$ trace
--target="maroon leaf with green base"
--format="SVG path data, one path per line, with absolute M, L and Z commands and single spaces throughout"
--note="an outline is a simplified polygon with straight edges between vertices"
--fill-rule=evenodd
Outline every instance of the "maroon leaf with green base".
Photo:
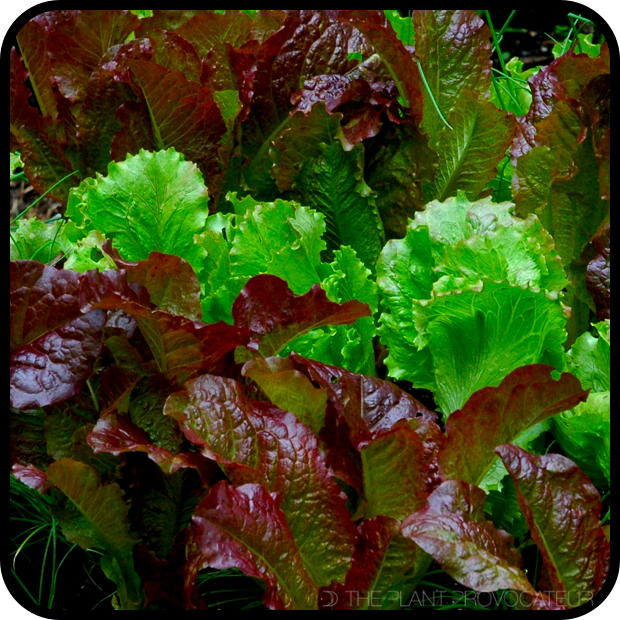
M 326 451 L 327 463 L 337 476 L 362 493 L 364 485 L 361 467 L 360 450 L 376 438 L 396 427 L 406 424 L 419 435 L 422 441 L 424 466 L 429 491 L 439 482 L 437 454 L 446 438 L 436 424 L 437 416 L 418 401 L 392 383 L 372 377 L 361 375 L 305 358 L 292 352 L 290 358 L 296 368 L 302 372 L 312 381 L 327 391 L 328 399 L 324 425 L 319 435 L 320 440 Z
M 237 568 L 247 575 L 265 581 L 266 591 L 263 601 L 268 608 L 275 610 L 317 610 L 318 587 L 307 572 L 284 514 L 280 508 L 278 500 L 261 485 L 249 484 L 236 488 L 222 481 L 214 487 L 209 495 L 194 512 L 193 520 L 196 526 L 192 533 L 195 540 L 196 552 L 190 554 L 189 560 L 195 568 L 208 567 L 219 569 Z
M 485 493 L 477 487 L 461 481 L 450 480 L 445 482 L 432 493 L 425 508 L 409 516 L 402 524 L 402 533 L 414 541 L 435 559 L 447 573 L 461 584 L 481 592 L 490 592 L 501 589 L 510 589 L 536 595 L 535 590 L 521 569 L 522 557 L 512 545 L 512 537 L 506 532 L 496 529 L 494 525 L 484 518 Z
M 486 388 L 475 393 L 461 410 L 451 414 L 446 425 L 447 440 L 439 455 L 439 464 L 444 477 L 480 485 L 496 459 L 495 448 L 499 445 L 513 442 L 519 435 L 532 426 L 566 410 L 574 408 L 577 404 L 586 400 L 590 390 L 583 390 L 578 379 L 571 374 L 563 373 L 559 380 L 553 379 L 553 367 L 538 364 L 519 368 L 506 377 L 498 387 Z
M 539 548 L 544 566 L 537 589 L 554 593 L 556 601 L 573 608 L 583 605 L 592 599 L 600 590 L 608 577 L 610 544 L 600 524 L 601 502 L 600 495 L 585 474 L 572 461 L 556 453 L 540 456 L 533 455 L 515 446 L 503 445 L 496 449 L 515 483 L 519 505 L 530 527 L 532 537 Z
M 431 143 L 435 144 L 443 123 L 434 105 L 433 100 L 445 118 L 459 105 L 464 96 L 474 95 L 483 100 L 488 98 L 491 85 L 491 34 L 487 26 L 474 10 L 415 10 L 412 17 L 416 36 L 416 56 L 420 61 L 431 92 L 423 89 L 424 103 L 424 117 L 423 128 L 431 138 Z
M 92 272 L 84 274 L 81 295 L 81 306 L 86 309 L 101 308 L 108 310 L 122 310 L 136 321 L 151 350 L 160 371 L 172 381 L 181 384 L 198 374 L 211 370 L 220 359 L 237 347 L 246 345 L 249 341 L 249 332 L 244 328 L 239 328 L 222 322 L 210 325 L 158 310 L 148 299 L 148 294 L 144 288 L 138 284 L 130 284 L 126 272 L 120 270 L 100 273 Z M 160 295 L 166 295 L 160 290 Z
M 137 154 L 140 148 L 157 151 L 173 147 L 184 155 L 187 160 L 195 163 L 202 171 L 211 194 L 216 192 L 225 161 L 217 164 L 220 141 L 226 132 L 226 126 L 210 88 L 189 80 L 181 71 L 171 71 L 153 62 L 128 59 L 120 62 L 120 70 L 125 67 L 129 70 L 130 79 L 140 98 L 140 105 L 131 104 L 125 107 L 123 131 L 116 135 L 112 151 L 116 160 L 123 159 L 129 154 Z M 171 92 L 175 93 L 175 97 L 170 97 Z
M 138 262 L 124 261 L 117 252 L 113 250 L 110 243 L 106 242 L 103 249 L 112 256 L 118 267 L 126 271 L 128 283 L 141 285 L 150 293 L 150 302 L 165 312 L 193 320 L 199 320 L 202 315 L 200 300 L 200 283 L 191 265 L 185 260 L 178 256 L 156 252 L 152 252 L 147 260 Z
M 461 584 L 480 592 L 492 592 L 505 589 L 514 591 L 524 608 L 537 610 L 568 609 L 564 605 L 547 596 L 545 592 L 537 592 L 521 568 L 523 562 L 519 553 L 513 546 L 513 539 L 506 531 L 496 529 L 493 524 L 485 519 L 484 510 L 487 495 L 480 488 L 461 481 L 450 480 L 445 482 L 431 494 L 425 508 L 409 516 L 402 524 L 402 533 L 431 555 L 451 577 Z

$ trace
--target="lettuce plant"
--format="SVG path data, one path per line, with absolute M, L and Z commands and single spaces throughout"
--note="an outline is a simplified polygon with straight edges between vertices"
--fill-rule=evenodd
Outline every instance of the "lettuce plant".
M 532 363 L 547 362 L 562 370 L 566 320 L 559 296 L 567 281 L 552 240 L 537 218 L 517 219 L 511 203 L 494 203 L 488 199 L 471 204 L 463 193 L 443 203 L 434 201 L 410 223 L 405 238 L 388 242 L 378 262 L 378 278 L 383 308 L 380 333 L 390 352 L 386 362 L 391 377 L 412 381 L 415 385 L 433 391 L 440 409 L 447 415 L 461 408 L 472 394 L 483 387 L 497 384 L 514 369 Z
M 40 192 L 49 190 L 67 206 L 60 221 L 21 221 L 10 229 L 10 464 L 13 475 L 43 494 L 55 489 L 52 510 L 68 541 L 100 552 L 102 569 L 117 588 L 114 605 L 117 610 L 204 610 L 208 606 L 198 587 L 202 571 L 237 569 L 262 584 L 264 606 L 276 610 L 396 610 L 408 607 L 434 561 L 457 583 L 479 592 L 503 592 L 514 609 L 563 610 L 581 607 L 600 591 L 610 571 L 609 527 L 602 525 L 600 488 L 609 487 L 608 432 L 609 294 L 609 51 L 605 43 L 590 57 L 572 50 L 528 76 L 513 62 L 510 78 L 529 81 L 529 93 L 505 103 L 509 87 L 491 76 L 492 33 L 474 10 L 414 11 L 411 20 L 381 10 L 73 11 L 44 12 L 23 27 L 11 56 L 11 152 L 19 151 L 27 177 Z M 540 571 L 527 570 L 523 551 L 537 547 Z M 563 454 L 547 453 L 546 430 L 553 431 Z M 585 333 L 595 315 L 598 338 Z

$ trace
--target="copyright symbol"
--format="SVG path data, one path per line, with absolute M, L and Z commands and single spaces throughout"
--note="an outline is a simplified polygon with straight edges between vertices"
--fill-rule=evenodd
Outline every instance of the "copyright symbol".
M 338 602 L 338 596 L 336 592 L 331 591 L 327 590 L 323 590 L 321 593 L 321 608 L 330 608 L 335 606 Z

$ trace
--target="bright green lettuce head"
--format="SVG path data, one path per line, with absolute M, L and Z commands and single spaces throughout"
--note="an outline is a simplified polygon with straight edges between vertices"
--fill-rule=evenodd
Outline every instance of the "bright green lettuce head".
M 391 241 L 385 247 L 378 262 L 377 273 L 384 312 L 381 316 L 380 336 L 391 352 L 386 362 L 391 378 L 410 380 L 415 387 L 429 389 L 434 392 L 438 406 L 447 415 L 461 408 L 473 393 L 487 386 L 496 386 L 514 369 L 531 363 L 548 363 L 560 370 L 564 366 L 565 316 L 559 296 L 567 281 L 552 239 L 536 217 L 521 219 L 513 216 L 513 203 L 493 203 L 489 198 L 470 203 L 463 193 L 442 203 L 434 201 L 410 223 L 404 239 Z

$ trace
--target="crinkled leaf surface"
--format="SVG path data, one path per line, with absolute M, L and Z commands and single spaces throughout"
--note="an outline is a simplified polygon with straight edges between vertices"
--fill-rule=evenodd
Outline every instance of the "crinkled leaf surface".
M 515 446 L 503 445 L 498 447 L 497 451 L 515 482 L 519 504 L 531 529 L 532 537 L 538 545 L 543 561 L 543 568 L 539 589 L 562 593 L 565 597 L 563 601 L 569 608 L 579 607 L 589 601 L 600 589 L 605 582 L 609 568 L 609 542 L 600 524 L 601 501 L 598 493 L 589 480 L 572 461 L 560 455 L 552 454 L 540 456 L 532 455 Z
M 446 477 L 460 480 L 480 485 L 496 458 L 494 451 L 498 445 L 510 443 L 530 427 L 550 417 L 575 406 L 587 398 L 588 392 L 583 390 L 578 379 L 569 373 L 564 373 L 558 381 L 553 378 L 551 367 L 543 365 L 532 365 L 517 369 L 507 376 L 498 387 L 490 387 L 479 391 L 470 398 L 462 409 L 452 414 L 446 423 L 447 441 L 440 452 L 439 461 L 442 472 Z M 471 429 L 479 429 L 476 433 Z
M 408 437 L 409 430 L 415 431 L 422 441 L 422 452 L 415 456 L 416 462 L 422 458 L 427 493 L 438 484 L 437 469 L 437 453 L 444 440 L 444 435 L 436 424 L 436 415 L 428 410 L 418 401 L 392 383 L 369 376 L 360 375 L 291 353 L 291 359 L 296 367 L 322 388 L 327 390 L 328 398 L 324 427 L 319 435 L 322 444 L 325 448 L 327 463 L 337 476 L 362 493 L 364 489 L 363 475 L 360 466 L 361 458 L 360 451 L 374 440 L 400 426 L 406 426 L 403 442 L 410 446 L 417 445 L 417 439 Z M 377 484 L 376 493 L 398 494 L 396 475 L 389 480 L 390 488 L 381 489 L 381 477 L 374 478 Z M 369 448 L 368 456 L 371 460 L 378 452 L 374 448 Z M 399 443 L 387 438 L 386 443 L 393 447 Z M 419 499 L 414 495 L 406 501 L 415 503 Z M 412 473 L 412 481 L 418 474 Z M 383 463 L 384 467 L 389 468 L 389 464 Z M 392 473 L 397 473 L 399 465 Z
M 318 442 L 308 427 L 300 423 L 293 414 L 284 412 L 271 405 L 248 398 L 240 384 L 233 380 L 209 375 L 205 375 L 186 384 L 186 390 L 171 396 L 166 404 L 165 413 L 178 420 L 187 438 L 201 448 L 203 455 L 218 461 L 234 484 L 260 483 L 270 492 L 280 494 L 281 507 L 307 570 L 317 584 L 322 585 L 344 578 L 350 561 L 354 536 L 354 527 L 345 506 L 345 499 L 328 470 L 318 449 Z
M 315 387 L 305 375 L 298 370 L 290 360 L 282 357 L 271 357 L 266 359 L 258 358 L 251 360 L 245 364 L 242 371 L 243 375 L 252 378 L 268 397 L 271 402 L 281 409 L 295 414 L 298 419 L 310 428 L 316 436 L 324 425 L 327 400 L 327 390 Z
M 569 352 L 569 369 L 582 383 L 584 387 L 592 389 L 587 401 L 578 405 L 574 410 L 565 412 L 553 418 L 553 433 L 562 448 L 564 454 L 571 459 L 589 476 L 593 483 L 602 488 L 610 484 L 610 472 L 611 432 L 610 425 L 611 405 L 610 401 L 611 371 L 609 321 L 594 325 L 599 334 L 598 339 L 588 332 L 579 337 Z
M 130 153 L 137 154 L 138 148 L 156 151 L 173 148 L 199 167 L 209 186 L 210 193 L 214 194 L 219 184 L 224 162 L 219 162 L 220 141 L 226 132 L 226 126 L 210 88 L 187 79 L 181 71 L 172 71 L 153 62 L 129 59 L 124 63 L 130 71 L 132 83 L 136 85 L 143 98 L 141 107 L 124 107 L 130 116 L 126 118 L 123 133 L 114 139 L 130 146 Z M 146 135 L 131 135 L 133 128 L 140 120 L 146 126 Z M 120 144 L 114 148 L 115 159 L 120 159 L 128 154 Z M 174 97 L 169 96 L 171 92 L 175 93 Z
M 364 493 L 367 503 L 365 510 L 365 518 L 372 518 L 382 515 L 401 520 L 424 505 L 427 495 L 427 482 L 429 475 L 429 465 L 425 460 L 423 440 L 417 431 L 407 425 L 401 425 L 375 438 L 361 449 L 362 464 L 364 479 Z
M 483 99 L 487 97 L 491 86 L 491 36 L 488 28 L 474 10 L 415 10 L 413 14 L 413 24 L 416 35 L 416 57 L 420 59 L 432 96 L 443 116 L 447 118 L 470 93 Z M 438 135 L 443 124 L 431 100 L 428 92 L 425 88 L 422 92 L 424 99 L 424 116 L 423 123 L 425 130 L 431 137 L 431 143 L 436 144 Z
M 458 103 L 448 116 L 448 121 L 453 129 L 440 125 L 436 139 L 432 144 L 438 155 L 438 171 L 430 194 L 432 198 L 441 201 L 456 195 L 459 190 L 465 192 L 473 201 L 481 196 L 489 183 L 495 178 L 498 165 L 502 160 L 513 141 L 516 130 L 516 119 L 496 107 L 493 103 L 480 99 L 477 93 L 464 93 L 458 98 Z
M 101 340 L 106 317 L 102 310 L 94 310 L 42 336 L 35 341 L 18 349 L 10 357 L 10 405 L 17 409 L 32 409 L 49 405 L 65 400 L 79 393 L 92 372 L 95 361 L 101 352 L 103 347 Z
M 61 254 L 70 254 L 74 247 L 63 232 L 63 222 L 57 222 L 48 224 L 36 218 L 20 219 L 15 230 L 11 230 L 10 237 L 10 260 L 36 260 L 48 263 Z
M 35 261 L 10 261 L 10 406 L 20 409 L 43 407 L 70 398 L 79 392 L 92 371 L 94 363 L 102 349 L 102 332 L 106 317 L 102 310 L 83 312 L 79 302 L 80 274 L 45 266 Z
M 271 176 L 272 160 L 270 152 L 273 142 L 288 125 L 291 118 L 291 97 L 304 87 L 305 80 L 314 76 L 329 74 L 344 75 L 358 66 L 358 61 L 350 58 L 350 54 L 359 52 L 365 60 L 372 54 L 372 48 L 356 29 L 349 24 L 341 23 L 329 11 L 291 10 L 287 14 L 281 29 L 265 40 L 258 51 L 253 78 L 253 95 L 250 113 L 244 124 L 244 137 L 243 152 L 248 161 L 243 173 L 244 181 L 251 190 L 262 199 L 273 200 L 276 185 Z
M 115 261 L 118 267 L 123 269 L 127 272 L 128 282 L 138 284 L 145 287 L 149 293 L 151 302 L 160 309 L 171 314 L 194 320 L 200 320 L 202 316 L 200 300 L 200 283 L 194 271 L 187 261 L 178 256 L 152 251 L 147 260 L 134 263 L 127 262 L 117 257 Z
M 100 273 L 90 272 L 83 276 L 83 284 L 81 294 L 81 302 L 84 309 L 102 308 L 108 310 L 122 310 L 133 318 L 137 323 L 152 352 L 160 372 L 170 380 L 180 384 L 199 373 L 209 371 L 225 355 L 237 347 L 246 345 L 249 341 L 249 333 L 246 328 L 238 328 L 222 322 L 208 325 L 159 310 L 151 304 L 147 291 L 139 284 L 128 282 L 127 273 L 123 270 Z
M 471 202 L 461 193 L 443 203 L 433 202 L 409 224 L 406 239 L 389 241 L 383 250 L 377 266 L 378 282 L 385 311 L 381 316 L 379 332 L 391 352 L 386 361 L 391 378 L 411 380 L 417 387 L 426 387 L 435 393 L 439 407 L 447 414 L 459 409 L 475 391 L 489 385 L 496 385 L 510 372 L 523 365 L 544 362 L 563 368 L 566 318 L 558 298 L 567 282 L 551 238 L 536 219 L 521 220 L 513 216 L 511 203 L 493 203 L 488 199 Z
M 351 246 L 367 268 L 374 270 L 376 261 L 384 242 L 384 231 L 372 190 L 365 182 L 363 176 L 362 146 L 356 146 L 352 151 L 346 152 L 339 141 L 332 141 L 319 146 L 320 155 L 314 160 L 307 161 L 302 168 L 301 172 L 294 185 L 299 198 L 325 215 L 327 228 L 326 239 L 330 253 L 341 246 Z
M 341 303 L 357 300 L 368 304 L 374 313 L 377 308 L 377 289 L 370 272 L 362 263 L 351 248 L 344 247 L 334 252 L 334 260 L 330 263 L 322 263 L 321 256 L 325 249 L 325 220 L 323 214 L 287 201 L 277 200 L 273 203 L 258 203 L 250 197 L 240 199 L 232 193 L 229 198 L 238 214 L 224 216 L 217 214 L 208 218 L 206 231 L 198 238 L 207 254 L 201 276 L 203 291 L 202 303 L 204 320 L 211 323 L 221 319 L 233 323 L 232 311 L 233 303 L 251 276 L 266 273 L 283 278 L 296 295 L 306 294 L 313 285 L 320 283 L 331 301 Z M 369 317 L 363 317 L 350 326 L 330 326 L 314 330 L 293 340 L 283 352 L 297 351 L 303 355 L 357 372 L 374 375 L 374 353 L 372 342 L 375 332 L 374 321 Z
M 74 193 L 69 208 L 68 215 L 78 222 L 83 218 L 88 229 L 99 229 L 114 241 L 114 245 L 124 259 L 132 261 L 146 260 L 153 251 L 181 256 L 193 266 L 195 270 L 200 270 L 204 253 L 200 246 L 194 243 L 194 235 L 203 231 L 208 212 L 208 195 L 201 174 L 196 167 L 173 149 L 153 153 L 143 151 L 123 162 L 110 164 L 107 176 L 85 181 Z
M 396 85 L 403 100 L 405 107 L 410 108 L 411 115 L 419 122 L 422 117 L 422 111 L 423 87 L 418 68 L 412 55 L 398 37 L 382 10 L 342 10 L 338 17 L 340 21 L 349 23 L 356 27 L 368 40 L 377 51 Z
M 237 215 L 222 216 L 218 213 L 208 218 L 206 224 L 207 230 L 197 239 L 207 253 L 201 278 L 203 289 L 202 303 L 204 319 L 209 322 L 224 320 L 232 323 L 232 304 L 251 277 L 265 272 L 285 279 L 295 294 L 304 294 L 322 279 L 318 272 L 321 263 L 320 254 L 326 247 L 322 237 L 325 231 L 324 217 L 320 214 L 291 202 L 278 200 L 273 203 L 258 203 L 250 197 L 238 199 L 235 193 L 228 196 L 237 211 Z
M 599 320 L 610 319 L 610 221 L 608 218 L 599 228 L 593 240 L 593 244 L 596 251 L 596 256 L 589 262 L 586 272 L 586 285 L 588 290 L 593 298 Z

